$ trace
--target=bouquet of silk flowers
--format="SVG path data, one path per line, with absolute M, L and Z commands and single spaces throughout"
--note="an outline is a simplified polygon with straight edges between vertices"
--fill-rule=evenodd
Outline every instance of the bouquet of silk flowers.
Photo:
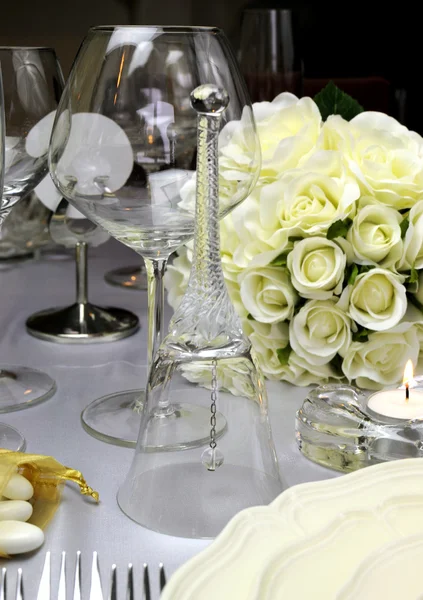
M 268 378 L 305 386 L 346 379 L 360 387 L 374 389 L 398 383 L 402 378 L 405 363 L 410 358 L 418 370 L 419 359 L 423 359 L 423 138 L 386 114 L 375 112 L 364 112 L 358 103 L 330 83 L 315 99 L 282 93 L 271 102 L 255 103 L 253 109 L 262 152 L 262 167 L 256 187 L 247 199 L 221 222 L 221 253 L 223 270 L 230 297 L 240 317 L 262 370 Z M 238 127 L 232 127 L 219 157 L 219 174 L 222 193 L 230 194 L 230 176 L 242 177 L 245 138 L 241 121 Z M 165 277 L 169 304 L 176 309 L 186 287 L 191 267 L 192 252 L 189 244 L 179 250 Z M 195 175 L 181 190 L 182 203 L 193 205 L 195 196 Z M 201 372 L 192 377 L 201 382 Z M 237 383 L 226 382 L 229 390 Z

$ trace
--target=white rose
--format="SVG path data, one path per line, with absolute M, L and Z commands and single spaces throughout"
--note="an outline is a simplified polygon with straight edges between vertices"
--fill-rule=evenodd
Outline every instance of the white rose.
M 246 319 L 248 315 L 248 311 L 245 307 L 242 301 L 240 293 L 240 289 L 238 283 L 229 280 L 225 278 L 225 282 L 231 302 L 240 318 Z
M 407 300 L 405 287 L 401 283 L 402 279 L 391 272 L 381 268 L 375 268 L 358 276 L 353 285 L 349 285 L 344 291 L 340 300 L 340 305 L 343 309 L 349 299 L 348 313 L 351 318 L 364 327 L 376 331 L 384 331 L 397 325 L 404 315 L 407 308 Z
M 291 283 L 288 270 L 278 267 L 266 267 L 262 268 L 251 268 L 244 271 L 239 277 L 240 291 L 241 299 L 245 307 L 255 320 L 265 323 L 274 323 L 286 320 L 292 317 L 298 297 Z
M 260 366 L 265 376 L 271 379 L 281 380 L 285 371 L 285 367 L 281 365 L 278 355 L 278 350 L 286 348 L 289 342 L 289 331 L 287 323 L 278 323 L 268 324 L 246 319 L 243 322 L 243 329 L 250 339 Z
M 170 306 L 175 310 L 179 305 L 185 292 L 188 282 L 190 276 L 192 260 L 192 252 L 185 245 L 178 250 L 178 255 L 174 258 L 172 263 L 168 264 L 164 278 L 164 284 L 167 291 L 167 300 Z
M 309 363 L 315 365 L 323 365 L 329 362 L 338 354 L 344 356 L 351 342 L 352 336 L 351 332 L 352 326 L 351 319 L 336 304 L 336 300 L 314 300 L 306 303 L 294 317 L 291 321 L 289 326 L 290 344 L 295 352 Z
M 278 181 L 261 188 L 260 216 L 261 224 L 264 229 L 277 231 L 282 229 L 291 236 L 316 235 L 326 233 L 331 224 L 337 220 L 345 218 L 354 214 L 356 201 L 359 197 L 360 191 L 357 184 L 345 178 L 341 179 L 329 176 L 323 173 L 296 170 L 288 172 Z
M 300 100 L 290 93 L 282 93 L 271 102 L 264 102 L 253 104 L 253 110 L 262 152 L 262 166 L 258 185 L 269 183 L 279 178 L 284 171 L 295 168 L 299 165 L 300 161 L 312 151 L 320 133 L 321 123 L 321 116 L 317 105 L 309 98 L 301 98 Z
M 266 231 L 261 226 L 259 217 L 260 207 L 260 196 L 257 188 L 234 212 L 223 220 L 221 228 L 221 245 L 222 253 L 226 254 L 231 253 L 233 263 L 235 268 L 244 269 L 250 266 L 265 266 L 285 250 L 292 246 L 289 241 L 287 232 L 282 232 L 277 236 L 272 236 L 273 232 Z M 230 229 L 228 226 L 230 221 Z
M 338 245 L 334 242 L 322 237 L 310 237 L 295 243 L 294 248 L 288 255 L 287 263 L 291 276 L 292 284 L 302 297 L 314 299 L 328 299 L 334 294 L 341 294 L 346 260 L 346 256 Z
M 348 123 L 355 139 L 349 164 L 351 170 L 357 178 L 365 194 L 372 195 L 382 202 L 397 209 L 411 208 L 421 193 L 423 182 L 423 140 L 418 134 L 411 132 L 391 117 L 381 113 L 371 112 L 363 112 Z
M 297 386 L 321 385 L 342 379 L 343 375 L 337 372 L 333 366 L 329 363 L 317 366 L 307 362 L 304 358 L 292 351 L 289 357 L 289 361 L 284 374 L 283 379 Z
M 345 120 L 339 115 L 330 115 L 323 125 L 321 131 L 317 144 L 317 148 L 329 151 L 335 151 L 341 153 L 345 160 L 352 157 L 355 140 L 353 132 L 349 122 Z
M 353 342 L 345 355 L 342 365 L 342 369 L 345 375 L 350 381 L 354 380 L 359 387 L 371 389 L 375 389 L 400 382 L 403 376 L 404 366 L 409 358 L 416 365 L 419 354 L 419 343 L 415 327 L 411 327 L 403 333 L 379 332 L 370 334 L 367 342 Z
M 361 198 L 359 207 L 347 235 L 347 241 L 351 244 L 357 264 L 373 264 L 387 268 L 391 267 L 401 258 L 403 251 L 403 245 L 400 224 L 402 220 L 401 214 L 396 210 L 379 203 L 374 203 L 367 198 Z
M 231 120 L 224 126 L 219 135 L 218 150 L 219 194 L 219 207 L 221 211 L 230 206 L 236 206 L 252 192 L 259 176 L 258 166 L 261 158 L 261 151 L 251 107 L 246 106 L 243 110 L 240 120 Z
M 218 361 L 217 370 L 218 389 L 222 392 L 228 392 L 236 396 L 242 396 L 257 401 L 256 391 L 251 380 L 251 375 L 244 360 L 235 358 L 233 362 L 223 361 Z M 198 362 L 194 361 L 181 366 L 184 377 L 192 383 L 196 383 L 207 389 L 211 389 L 212 372 L 211 369 L 206 367 L 202 361 Z
M 410 211 L 409 216 L 409 225 L 404 240 L 404 249 L 403 256 L 399 264 L 399 270 L 407 270 L 412 268 L 419 269 L 423 268 L 423 199 L 416 203 Z

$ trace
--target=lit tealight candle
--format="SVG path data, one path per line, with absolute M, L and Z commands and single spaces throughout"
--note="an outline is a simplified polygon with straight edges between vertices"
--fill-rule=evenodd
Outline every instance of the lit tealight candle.
M 412 388 L 413 378 L 413 366 L 410 359 L 405 366 L 403 382 L 405 388 L 385 390 L 376 393 L 370 396 L 367 403 L 367 408 L 374 414 L 379 417 L 389 417 L 390 419 L 409 420 L 423 418 L 423 391 L 418 391 Z

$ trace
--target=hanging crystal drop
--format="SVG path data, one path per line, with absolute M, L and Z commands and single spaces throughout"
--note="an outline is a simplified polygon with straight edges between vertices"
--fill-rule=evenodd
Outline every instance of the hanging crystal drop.
M 224 456 L 222 452 L 217 448 L 210 447 L 203 451 L 202 456 L 201 454 L 202 464 L 210 471 L 214 471 L 222 465 L 224 461 Z

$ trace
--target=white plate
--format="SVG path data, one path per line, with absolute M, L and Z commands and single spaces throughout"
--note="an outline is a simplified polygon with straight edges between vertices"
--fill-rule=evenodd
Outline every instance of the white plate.
M 360 600 L 400 598 L 404 600 L 423 599 L 423 582 L 417 594 L 423 551 L 423 459 L 408 459 L 380 464 L 334 479 L 295 486 L 285 491 L 268 507 L 256 507 L 240 512 L 208 548 L 180 568 L 170 580 L 163 593 L 162 600 L 295 600 Z M 395 561 L 396 549 L 403 546 L 408 559 L 408 568 L 404 571 L 404 561 Z M 389 569 L 379 558 L 386 553 Z M 375 596 L 373 590 L 381 588 L 384 592 Z M 389 570 L 389 586 L 385 577 Z M 416 548 L 415 559 L 411 548 Z

